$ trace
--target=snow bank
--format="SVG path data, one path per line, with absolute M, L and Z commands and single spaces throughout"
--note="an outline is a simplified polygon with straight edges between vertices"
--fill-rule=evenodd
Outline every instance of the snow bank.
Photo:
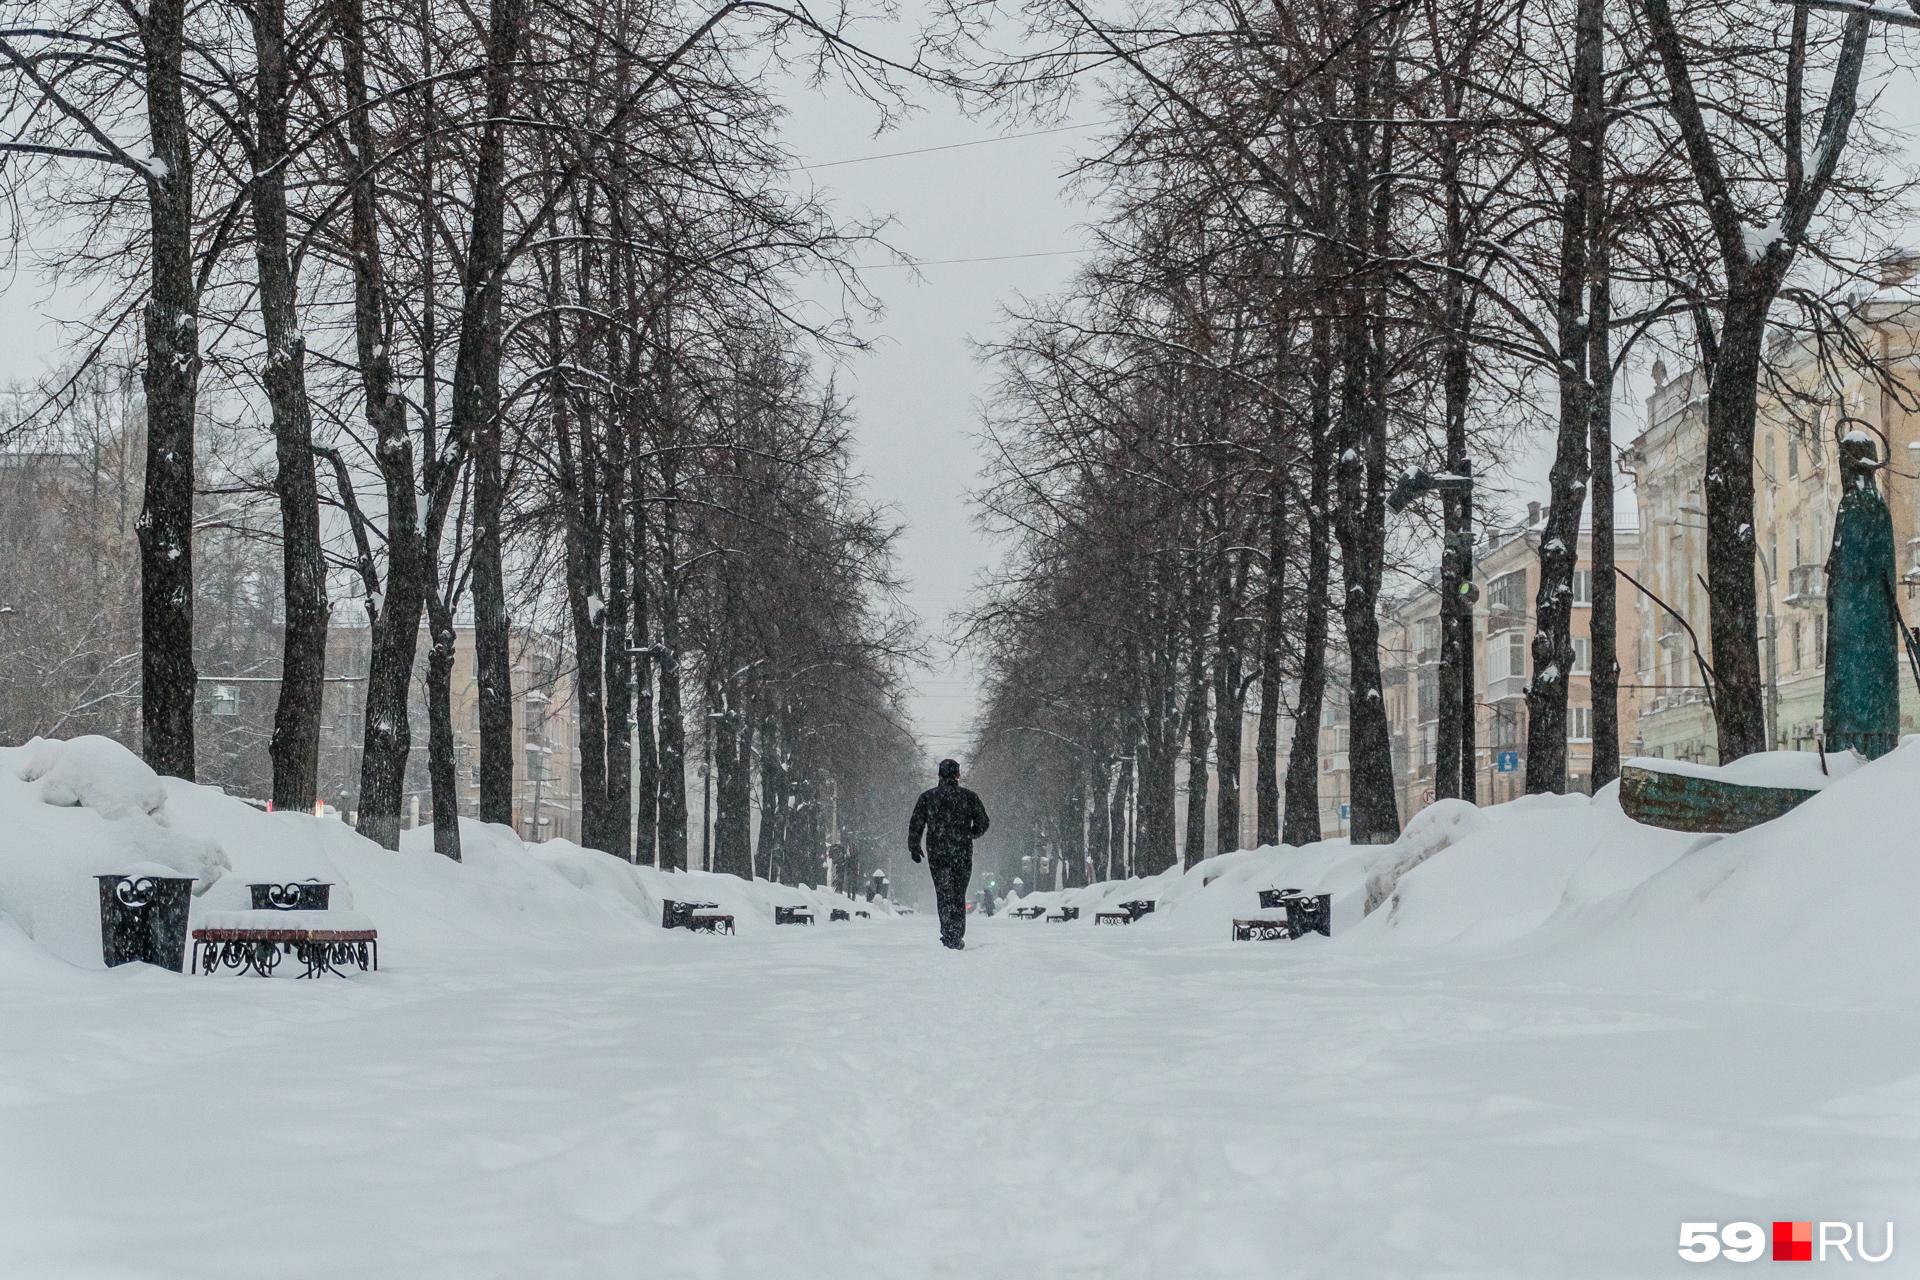
M 1333 937 L 1304 939 L 1275 955 L 1444 951 L 1562 983 L 1766 996 L 1787 990 L 1859 1003 L 1920 995 L 1920 934 L 1911 928 L 1909 903 L 1920 898 L 1920 865 L 1910 834 L 1920 823 L 1920 738 L 1874 763 L 1846 761 L 1808 803 L 1776 821 L 1725 838 L 1660 831 L 1628 820 L 1612 786 L 1595 796 L 1535 796 L 1482 810 L 1453 801 L 1427 807 L 1392 845 L 1355 847 L 1342 839 L 1238 852 L 1143 877 L 1025 896 L 1026 905 L 1080 908 L 1079 927 L 1135 898 L 1158 904 L 1128 932 L 1182 944 L 1228 946 L 1231 920 L 1258 915 L 1261 889 L 1294 889 L 1331 896 Z M 508 829 L 463 820 L 461 863 L 433 854 L 430 829 L 406 832 L 399 852 L 378 848 L 337 820 L 296 813 L 263 813 L 216 790 L 156 777 L 128 752 L 105 739 L 87 738 L 0 750 L 0 973 L 30 953 L 89 968 L 101 965 L 95 875 L 133 872 L 194 877 L 193 923 L 249 909 L 249 882 L 330 881 L 338 918 L 371 921 L 381 932 L 383 966 L 459 968 L 476 949 L 548 948 L 619 963 L 644 946 L 712 946 L 715 940 L 659 929 L 665 899 L 710 903 L 734 917 L 742 942 L 775 936 L 775 907 L 810 907 L 824 929 L 834 908 L 894 915 L 891 904 L 701 872 L 660 873 L 561 841 L 529 846 Z M 1746 769 L 1757 778 L 1782 779 L 1805 762 L 1762 759 Z M 1062 929 L 1013 921 L 1002 911 L 994 927 Z
M 620 951 L 665 940 L 660 903 L 667 898 L 717 903 L 744 936 L 772 930 L 774 906 L 811 906 L 824 927 L 834 906 L 891 916 L 891 904 L 707 873 L 670 873 L 635 866 L 563 841 L 527 846 L 509 829 L 462 819 L 462 862 L 435 855 L 429 827 L 404 833 L 399 852 L 380 848 L 337 819 L 259 810 L 216 789 L 158 777 L 130 751 L 97 736 L 62 742 L 43 740 L 0 751 L 0 966 L 11 965 L 20 935 L 71 966 L 102 967 L 96 875 L 126 873 L 194 877 L 193 928 L 250 910 L 249 883 L 318 880 L 332 883 L 331 926 L 372 925 L 382 932 L 382 967 L 453 964 L 473 949 L 506 945 Z M 712 941 L 675 932 L 674 944 L 703 945 Z
M 66 741 L 36 739 L 20 748 L 0 749 L 0 915 L 44 949 L 73 963 L 101 966 L 97 875 L 120 874 L 193 877 L 200 893 L 219 883 L 231 865 L 220 841 L 174 820 L 168 785 L 132 753 L 108 739 L 89 736 Z
M 1920 995 L 1920 932 L 1912 929 L 1911 904 L 1920 898 L 1920 860 L 1910 835 L 1920 824 L 1920 737 L 1876 762 L 1833 757 L 1824 776 L 1804 753 L 1774 753 L 1719 773 L 1758 785 L 1808 786 L 1819 794 L 1781 819 L 1727 837 L 1671 832 L 1632 822 L 1620 809 L 1617 783 L 1593 796 L 1532 796 L 1480 810 L 1455 800 L 1428 806 L 1389 847 L 1356 847 L 1339 840 L 1234 853 L 1157 875 L 1026 897 L 1028 905 L 1079 905 L 1083 928 L 1097 912 L 1135 898 L 1155 898 L 1157 911 L 1129 928 L 1224 942 L 1234 918 L 1259 917 L 1258 889 L 1295 888 L 1332 897 L 1333 939 L 1303 942 L 1355 950 L 1438 950 L 1524 966 L 1527 973 L 1593 987 L 1652 986 L 1682 993 L 1731 993 L 1760 1000 L 1779 993 L 1868 1004 Z
M 1851 751 L 1832 754 L 1800 751 L 1773 751 L 1756 753 L 1724 766 L 1708 765 L 1673 759 L 1636 757 L 1626 760 L 1624 765 L 1676 775 L 1715 779 L 1747 786 L 1818 790 L 1847 775 L 1866 762 L 1863 757 Z

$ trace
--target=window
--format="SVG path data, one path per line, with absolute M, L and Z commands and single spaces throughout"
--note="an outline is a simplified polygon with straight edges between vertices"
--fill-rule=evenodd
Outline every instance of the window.
M 1592 600 L 1592 569 L 1575 569 L 1573 573 L 1572 590 L 1572 602 L 1576 605 L 1590 605 Z
M 1799 453 L 1798 438 L 1794 431 L 1790 428 L 1788 432 L 1787 445 L 1787 476 L 1792 477 L 1799 475 Z
M 1591 670 L 1591 641 L 1589 637 L 1575 635 L 1572 639 L 1574 654 L 1572 674 L 1588 674 Z
M 1423 722 L 1436 719 L 1438 706 L 1437 672 L 1432 669 L 1420 671 L 1417 681 L 1418 719 Z
M 1569 707 L 1568 720 L 1568 736 L 1570 741 L 1590 741 L 1592 736 L 1592 710 L 1590 706 L 1579 705 Z
M 1518 717 L 1498 711 L 1493 717 L 1490 726 L 1490 748 L 1496 752 L 1517 749 L 1520 745 Z
M 237 689 L 230 685 L 216 685 L 212 693 L 211 700 L 211 715 L 219 717 L 236 717 L 239 710 L 238 706 L 239 698 Z
M 1826 618 L 1824 613 L 1816 612 L 1813 619 L 1813 642 L 1814 648 L 1812 658 L 1813 664 L 1823 667 L 1825 662 L 1825 630 Z
M 1504 612 L 1524 615 L 1526 611 L 1526 574 L 1524 570 L 1517 570 L 1493 580 L 1489 585 L 1488 596 L 1490 610 L 1497 613 Z
M 1802 646 L 1802 623 L 1796 619 L 1792 624 L 1791 633 L 1790 662 L 1790 669 L 1795 672 L 1800 671 Z
M 1764 459 L 1766 476 L 1771 482 L 1776 476 L 1775 436 L 1770 432 L 1764 437 Z
M 1524 677 L 1528 667 L 1528 647 L 1525 635 L 1516 631 L 1509 637 L 1508 652 L 1508 664 L 1509 674 Z
M 1436 618 L 1424 618 L 1416 621 L 1415 632 L 1416 660 L 1423 663 L 1436 660 L 1440 646 L 1440 620 Z

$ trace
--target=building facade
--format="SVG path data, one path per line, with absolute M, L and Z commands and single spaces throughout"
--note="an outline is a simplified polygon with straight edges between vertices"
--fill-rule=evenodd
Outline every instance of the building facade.
M 1826 629 L 1825 567 L 1840 494 L 1836 442 L 1850 429 L 1873 434 L 1891 463 L 1880 472 L 1881 490 L 1892 516 L 1902 584 L 1896 599 L 1911 623 L 1920 605 L 1920 462 L 1920 379 L 1913 364 L 1920 351 L 1920 296 L 1910 289 L 1913 259 L 1891 262 L 1878 290 L 1858 298 L 1850 320 L 1849 339 L 1871 352 L 1890 380 L 1869 369 L 1833 370 L 1821 354 L 1835 350 L 1834 336 L 1776 334 L 1767 354 L 1774 375 L 1757 402 L 1754 515 L 1761 667 L 1771 749 L 1812 749 L 1821 741 Z M 1705 375 L 1695 368 L 1671 377 L 1657 364 L 1646 429 L 1627 451 L 1644 535 L 1642 576 L 1648 593 L 1633 651 L 1647 692 L 1638 729 L 1638 754 L 1712 763 L 1717 760 L 1715 725 L 1702 667 L 1713 664 L 1706 591 L 1705 494 Z M 1920 730 L 1920 692 L 1903 677 L 1901 731 Z

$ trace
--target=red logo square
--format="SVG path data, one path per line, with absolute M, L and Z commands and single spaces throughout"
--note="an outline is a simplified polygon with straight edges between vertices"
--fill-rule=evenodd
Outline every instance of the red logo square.
M 1772 1225 L 1773 1237 L 1773 1261 L 1812 1261 L 1812 1223 L 1775 1221 Z

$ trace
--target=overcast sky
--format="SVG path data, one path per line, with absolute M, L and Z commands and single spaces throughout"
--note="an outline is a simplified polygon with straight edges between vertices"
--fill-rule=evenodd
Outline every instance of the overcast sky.
M 873 270 L 867 279 L 886 304 L 875 350 L 852 357 L 842 381 L 855 397 L 861 462 L 876 500 L 892 505 L 906 524 L 901 561 L 910 584 L 906 597 L 943 654 L 938 669 L 919 677 L 912 709 L 915 727 L 935 755 L 963 755 L 976 685 L 966 664 L 945 661 L 946 617 L 967 596 L 996 552 L 974 529 L 965 496 L 980 472 L 977 407 L 987 378 L 970 345 L 995 334 L 1001 303 L 1016 294 L 1058 291 L 1084 259 L 1086 209 L 1070 202 L 1061 186 L 1076 144 L 1084 145 L 1093 130 L 1008 138 L 992 122 L 969 119 L 945 100 L 923 99 L 924 112 L 875 140 L 873 110 L 839 95 L 807 94 L 792 100 L 787 140 L 813 168 L 805 174 L 848 215 L 892 215 L 891 245 L 926 266 Z M 890 154 L 957 143 L 974 145 L 910 155 Z M 889 157 L 850 164 L 836 162 L 877 155 Z

